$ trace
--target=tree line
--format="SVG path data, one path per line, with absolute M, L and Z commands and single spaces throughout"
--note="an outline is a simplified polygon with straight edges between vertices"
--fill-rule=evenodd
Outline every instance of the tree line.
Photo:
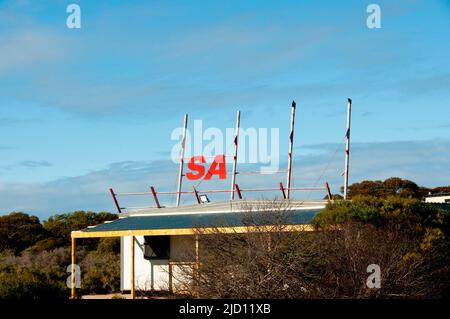
M 383 181 L 379 180 L 372 181 L 370 180 L 366 180 L 353 184 L 349 186 L 349 198 L 356 196 L 371 196 L 384 198 L 388 196 L 397 196 L 405 198 L 414 198 L 423 200 L 426 195 L 440 193 L 450 193 L 450 186 L 442 186 L 431 188 L 422 186 L 418 186 L 415 182 L 397 177 L 391 177 Z

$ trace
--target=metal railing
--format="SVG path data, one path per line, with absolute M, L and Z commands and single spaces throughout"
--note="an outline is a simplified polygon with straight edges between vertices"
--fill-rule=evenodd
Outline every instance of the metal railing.
M 201 204 L 201 202 L 199 194 L 228 193 L 235 192 L 239 199 L 243 199 L 242 193 L 249 192 L 261 192 L 280 191 L 284 199 L 287 199 L 286 191 L 326 191 L 329 200 L 331 200 L 331 193 L 328 182 L 326 182 L 324 187 L 289 187 L 291 188 L 284 187 L 282 182 L 280 182 L 279 187 L 273 188 L 247 188 L 241 189 L 237 183 L 234 190 L 225 189 L 198 190 L 193 186 L 193 191 L 156 191 L 154 186 L 150 186 L 150 191 L 142 192 L 131 192 L 115 193 L 111 187 L 109 190 L 115 205 L 119 213 L 122 213 L 122 210 L 127 209 L 127 207 L 121 207 L 118 201 L 118 197 L 133 196 L 151 196 L 156 206 L 134 207 L 132 208 L 162 208 L 162 207 L 159 201 L 158 195 L 174 195 L 189 194 L 194 195 L 198 203 Z

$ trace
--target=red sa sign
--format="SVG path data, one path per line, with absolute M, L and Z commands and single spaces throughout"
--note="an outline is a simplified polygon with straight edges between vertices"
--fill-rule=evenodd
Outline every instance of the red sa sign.
M 205 176 L 204 180 L 210 180 L 213 175 L 218 175 L 220 179 L 226 179 L 226 168 L 225 155 L 217 155 L 214 159 L 209 168 L 205 175 L 205 167 L 201 164 L 207 163 L 204 156 L 196 156 L 192 157 L 188 163 L 188 168 L 191 172 L 186 173 L 186 177 L 190 180 L 197 180 Z

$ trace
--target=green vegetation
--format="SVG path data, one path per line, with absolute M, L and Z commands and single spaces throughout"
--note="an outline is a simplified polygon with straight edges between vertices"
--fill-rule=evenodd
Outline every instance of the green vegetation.
M 366 180 L 358 183 L 355 183 L 349 186 L 349 199 L 359 195 L 366 196 L 371 196 L 380 198 L 384 198 L 390 196 L 397 196 L 405 198 L 411 198 L 422 199 L 429 193 L 450 192 L 450 186 L 444 186 L 432 188 L 420 187 L 412 181 L 396 177 L 392 177 L 382 181 L 379 180 L 375 181 L 370 181 Z
M 411 192 L 407 191 L 412 196 L 394 195 L 390 194 L 380 197 L 369 196 L 354 194 L 351 202 L 340 201 L 329 205 L 313 219 L 313 224 L 320 232 L 319 241 L 326 254 L 324 254 L 331 264 L 340 266 L 328 275 L 332 278 L 352 277 L 350 268 L 359 263 L 358 268 L 371 261 L 380 264 L 381 269 L 389 269 L 383 273 L 383 287 L 377 293 L 382 297 L 411 297 L 424 298 L 441 297 L 450 298 L 450 205 L 445 209 L 441 206 L 425 203 L 413 197 Z M 346 259 L 341 256 L 354 256 L 346 262 L 341 262 Z M 344 288 L 351 290 L 351 286 Z
M 10 250 L 16 253 L 18 253 L 44 239 L 49 235 L 44 228 L 37 217 L 18 212 L 14 212 L 5 216 L 0 216 L 0 251 Z
M 0 299 L 55 299 L 68 297 L 69 290 L 66 285 L 67 278 L 70 274 L 65 270 L 70 263 L 70 232 L 107 221 L 116 219 L 118 215 L 104 212 L 100 213 L 77 211 L 72 213 L 52 216 L 41 224 L 37 217 L 16 212 L 0 217 Z M 115 238 L 106 238 L 102 239 L 95 239 L 77 240 L 77 258 L 81 271 L 81 294 L 85 291 L 91 293 L 103 293 L 118 292 L 120 284 L 120 275 L 119 240 Z

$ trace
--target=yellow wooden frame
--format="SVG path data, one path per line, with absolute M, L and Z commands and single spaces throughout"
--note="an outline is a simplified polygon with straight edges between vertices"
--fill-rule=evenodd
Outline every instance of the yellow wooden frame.
M 112 237 L 135 236 L 154 236 L 167 235 L 171 236 L 182 235 L 213 234 L 218 233 L 223 234 L 258 232 L 281 232 L 304 231 L 313 231 L 314 229 L 312 225 L 308 224 L 299 224 L 301 225 L 265 226 L 247 226 L 225 227 L 215 227 L 193 228 L 156 229 L 128 230 L 104 231 L 71 231 L 71 238 L 93 238 Z
M 72 231 L 71 234 L 72 241 L 71 254 L 72 265 L 71 270 L 72 275 L 71 280 L 72 285 L 71 290 L 71 299 L 76 299 L 75 278 L 75 240 L 78 238 L 98 238 L 131 236 L 131 242 L 130 246 L 131 252 L 130 258 L 131 266 L 130 281 L 131 279 L 131 298 L 135 299 L 135 291 L 134 282 L 135 278 L 134 255 L 134 244 L 135 236 L 152 236 L 167 235 L 171 236 L 184 235 L 195 235 L 196 262 L 194 263 L 195 277 L 198 278 L 199 252 L 198 234 L 238 234 L 256 232 L 283 232 L 306 231 L 314 231 L 313 225 L 307 224 L 301 224 L 299 225 L 289 225 L 275 226 L 271 225 L 263 226 L 247 226 L 225 227 L 184 228 L 166 229 L 153 229 L 131 230 L 103 231 Z

